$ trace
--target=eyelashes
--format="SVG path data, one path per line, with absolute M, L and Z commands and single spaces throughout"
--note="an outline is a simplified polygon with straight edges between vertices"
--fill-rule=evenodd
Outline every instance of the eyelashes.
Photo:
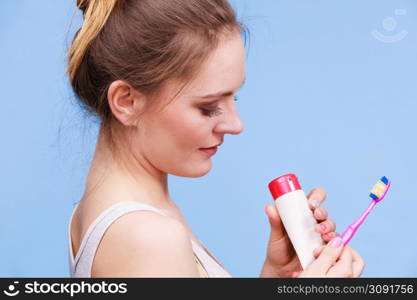
M 222 113 L 222 109 L 216 104 L 217 105 L 213 107 L 201 108 L 201 110 L 202 114 L 209 117 L 213 117 L 221 114 Z M 234 96 L 234 100 L 236 103 L 239 99 L 238 96 Z
M 204 115 L 209 117 L 213 117 L 218 115 L 222 113 L 222 109 L 220 107 L 216 106 L 215 108 L 211 109 L 202 108 L 201 110 L 203 114 Z

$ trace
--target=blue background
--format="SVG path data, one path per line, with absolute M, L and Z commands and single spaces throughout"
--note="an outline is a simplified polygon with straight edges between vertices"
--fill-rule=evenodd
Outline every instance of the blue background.
M 380 202 L 350 244 L 360 252 L 366 263 L 364 277 L 417 277 L 417 217 L 417 156 L 416 130 L 417 126 L 417 26 L 417 2 L 410 0 L 375 0 L 361 1 L 305 0 L 267 1 L 233 0 L 240 19 L 250 27 L 251 37 L 248 48 L 247 81 L 240 93 L 239 110 L 246 129 L 240 136 L 226 136 L 225 143 L 213 159 L 213 170 L 203 178 L 170 177 L 171 194 L 180 206 L 196 234 L 217 256 L 235 277 L 258 277 L 263 262 L 269 234 L 269 224 L 263 208 L 266 203 L 273 203 L 267 187 L 268 182 L 279 175 L 290 172 L 297 173 L 305 192 L 319 185 L 327 190 L 328 196 L 325 206 L 341 231 L 356 218 L 369 203 L 368 192 L 381 176 L 386 175 L 392 180 L 392 188 L 386 199 Z M 81 198 L 97 132 L 97 121 L 86 116 L 79 108 L 65 75 L 66 53 L 74 33 L 81 24 L 81 15 L 77 10 L 71 26 L 76 1 L 4 0 L 0 2 L 1 129 L 0 172 L 1 195 L 0 210 L 0 277 L 68 277 L 67 226 L 73 204 Z M 371 33 L 372 29 L 391 37 L 406 29 L 406 37 L 392 44 L 377 40 Z M 395 15 L 395 9 L 404 9 L 406 14 Z

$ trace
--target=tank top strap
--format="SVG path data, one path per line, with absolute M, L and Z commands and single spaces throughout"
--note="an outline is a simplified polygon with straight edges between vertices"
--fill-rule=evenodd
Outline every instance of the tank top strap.
M 104 234 L 110 225 L 120 217 L 130 212 L 142 210 L 152 211 L 161 215 L 166 216 L 161 210 L 147 204 L 133 201 L 120 201 L 108 208 L 96 218 L 87 230 L 83 238 L 78 251 L 76 257 L 73 256 L 72 246 L 70 233 L 70 229 L 69 227 L 70 262 L 70 269 L 71 277 L 91 277 L 91 271 L 94 258 L 95 255 L 100 242 Z M 71 217 L 69 226 L 71 225 L 72 215 Z

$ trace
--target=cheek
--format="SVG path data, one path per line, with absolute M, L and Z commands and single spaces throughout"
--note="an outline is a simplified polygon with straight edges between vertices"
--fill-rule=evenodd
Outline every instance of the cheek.
M 199 152 L 198 148 L 204 147 L 208 147 L 208 143 L 212 143 L 212 133 L 214 126 L 214 121 L 201 116 L 196 112 L 193 111 L 189 113 L 163 115 L 148 121 L 145 126 L 141 127 L 137 140 L 142 153 L 151 164 L 156 168 L 166 173 L 184 177 L 199 177 L 204 175 L 210 171 L 212 162 Z
M 211 127 L 210 122 L 201 117 L 195 116 L 182 116 L 184 117 L 176 116 L 172 116 L 166 123 L 168 131 L 173 138 L 173 142 L 179 147 L 186 151 L 188 147 L 192 150 L 195 150 L 201 147 L 204 147 L 209 139 L 211 131 Z

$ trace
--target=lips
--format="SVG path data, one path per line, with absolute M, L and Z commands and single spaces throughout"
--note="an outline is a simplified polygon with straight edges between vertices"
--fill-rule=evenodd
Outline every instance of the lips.
M 217 151 L 217 146 L 209 148 L 200 148 L 199 151 L 200 151 L 206 155 L 210 157 L 210 156 L 214 155 Z
M 202 149 L 211 149 L 217 147 L 218 147 L 223 144 L 223 139 L 221 142 L 217 144 L 207 148 L 199 148 Z
M 210 157 L 210 156 L 214 155 L 217 151 L 218 146 L 222 145 L 223 143 L 223 139 L 221 142 L 211 147 L 207 148 L 199 148 L 199 152 L 200 151 L 206 155 Z

